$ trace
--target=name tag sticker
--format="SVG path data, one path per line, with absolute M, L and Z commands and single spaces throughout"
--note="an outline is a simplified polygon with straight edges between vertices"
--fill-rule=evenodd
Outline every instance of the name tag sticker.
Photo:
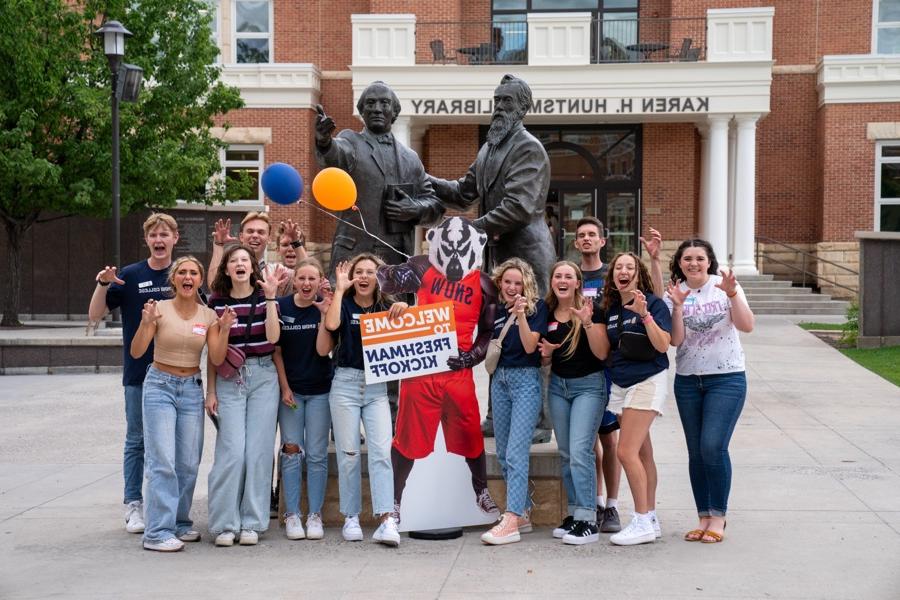
M 360 317 L 360 313 L 353 313 L 351 316 L 351 318 L 358 321 Z
M 194 323 L 192 329 L 192 333 L 198 335 L 206 335 L 207 331 L 207 325 L 202 323 Z
M 552 322 L 548 323 L 548 332 L 556 331 L 558 327 L 558 322 Z
M 147 281 L 139 283 L 138 284 L 138 288 L 145 288 L 150 286 L 153 284 L 152 279 L 151 281 Z
M 592 298 L 597 296 L 598 290 L 597 288 L 585 288 L 583 291 L 583 296 Z

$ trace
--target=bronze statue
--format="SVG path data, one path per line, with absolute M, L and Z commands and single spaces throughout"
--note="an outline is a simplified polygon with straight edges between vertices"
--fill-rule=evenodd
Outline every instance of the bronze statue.
M 332 139 L 335 121 L 326 115 L 321 105 L 316 107 L 318 113 L 315 125 L 315 152 L 318 164 L 323 167 L 338 167 L 348 172 L 356 184 L 358 195 L 357 204 L 358 212 L 350 209 L 341 212 L 340 218 L 358 227 L 339 221 L 333 240 L 329 273 L 333 273 L 336 264 L 362 252 L 369 252 L 379 255 L 390 265 L 405 262 L 407 258 L 393 250 L 377 238 L 408 255 L 414 255 L 414 225 L 429 225 L 437 222 L 445 210 L 436 197 L 417 154 L 394 138 L 391 128 L 400 111 L 400 103 L 395 93 L 383 82 L 376 81 L 363 91 L 356 106 L 366 126 L 360 131 L 344 130 Z M 361 217 L 367 229 L 375 238 L 363 232 Z
M 533 104 L 531 90 L 526 82 L 511 75 L 504 75 L 494 94 L 494 111 L 486 142 L 480 149 L 475 160 L 464 177 L 454 182 L 428 176 L 439 199 L 446 204 L 466 208 L 480 200 L 480 217 L 473 222 L 475 226 L 484 230 L 489 237 L 485 266 L 487 270 L 509 258 L 520 257 L 532 266 L 542 295 L 547 292 L 550 268 L 555 261 L 554 246 L 544 216 L 550 177 L 549 158 L 541 143 L 523 127 L 522 120 Z

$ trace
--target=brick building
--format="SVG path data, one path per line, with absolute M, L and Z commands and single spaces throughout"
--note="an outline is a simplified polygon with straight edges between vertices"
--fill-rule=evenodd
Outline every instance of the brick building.
M 216 7 L 215 29 L 225 81 L 240 88 L 247 106 L 226 116 L 219 134 L 230 146 L 222 155 L 224 171 L 246 169 L 256 174 L 273 162 L 290 162 L 305 177 L 305 200 L 316 168 L 312 151 L 315 104 L 322 103 L 341 129 L 362 127 L 354 108 L 361 90 L 373 80 L 384 80 L 397 92 L 403 106 L 393 132 L 419 153 L 428 172 L 443 178 L 460 177 L 474 158 L 489 119 L 493 90 L 505 72 L 530 82 L 537 106 L 526 118 L 526 126 L 543 141 L 551 158 L 552 184 L 548 203 L 558 217 L 557 240 L 560 257 L 569 249 L 575 220 L 592 213 L 608 224 L 611 250 L 634 249 L 649 225 L 663 230 L 669 251 L 681 239 L 698 234 L 712 240 L 720 259 L 744 275 L 765 272 L 800 278 L 788 265 L 803 266 L 823 277 L 817 284 L 839 297 L 853 293 L 830 282 L 856 287 L 856 277 L 830 263 L 858 269 L 857 230 L 900 231 L 900 0 L 501 0 L 447 0 L 440 2 L 401 0 L 211 0 Z M 211 219 L 224 212 L 268 206 L 274 218 L 299 218 L 312 248 L 326 256 L 335 221 L 304 204 L 288 207 L 269 205 L 260 189 L 257 196 L 223 208 L 180 206 L 176 216 L 196 229 L 193 252 L 203 254 Z M 41 310 L 32 296 L 33 313 L 58 312 Z M 29 301 L 27 281 L 22 312 Z

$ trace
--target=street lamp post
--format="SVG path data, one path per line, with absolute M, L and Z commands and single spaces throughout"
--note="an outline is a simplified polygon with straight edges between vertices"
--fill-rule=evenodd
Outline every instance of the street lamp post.
M 112 172 L 112 212 L 114 225 L 114 249 L 113 264 L 121 268 L 120 251 L 121 247 L 120 202 L 120 167 L 119 100 L 136 102 L 142 79 L 142 69 L 122 62 L 125 52 L 125 38 L 133 35 L 120 22 L 113 20 L 105 22 L 94 34 L 103 39 L 104 52 L 108 59 L 111 75 L 111 84 Z M 113 322 L 120 323 L 119 312 L 117 308 L 113 313 Z

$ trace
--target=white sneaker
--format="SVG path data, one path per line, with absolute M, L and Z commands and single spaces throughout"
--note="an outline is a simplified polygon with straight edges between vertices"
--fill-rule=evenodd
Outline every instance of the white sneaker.
M 192 529 L 191 530 L 187 530 L 177 535 L 177 538 L 183 542 L 199 542 L 201 538 L 201 534 L 197 531 Z
M 396 522 L 393 517 L 390 516 L 382 522 L 373 535 L 373 540 L 388 546 L 395 547 L 399 546 L 401 537 Z
M 218 534 L 215 540 L 215 545 L 221 547 L 229 547 L 234 544 L 235 536 L 234 532 L 230 531 L 225 531 L 219 534 Z
M 307 539 L 314 540 L 319 540 L 324 538 L 324 529 L 321 516 L 317 513 L 309 513 L 306 524 L 307 534 Z
M 256 545 L 258 541 L 258 535 L 256 531 L 250 530 L 241 530 L 239 541 L 240 545 Z
M 158 542 L 143 541 L 143 549 L 163 552 L 175 552 L 183 550 L 185 543 L 174 537 Z
M 662 536 L 660 523 L 658 518 L 655 514 L 650 517 L 652 526 L 654 531 L 655 539 L 660 539 Z
M 302 520 L 299 514 L 289 514 L 285 521 L 286 537 L 290 540 L 299 540 L 304 539 L 306 535 L 302 525 Z
M 653 542 L 656 538 L 653 526 L 649 518 L 646 517 L 642 518 L 634 515 L 628 526 L 618 533 L 614 534 L 610 537 L 610 542 L 615 545 L 627 546 Z
M 128 533 L 143 533 L 145 529 L 145 525 L 143 517 L 143 507 L 141 501 L 131 501 L 126 508 L 125 519 L 126 523 L 125 528 Z
M 345 522 L 342 528 L 342 535 L 345 541 L 363 541 L 363 532 L 360 526 L 358 515 L 354 515 L 345 517 Z

